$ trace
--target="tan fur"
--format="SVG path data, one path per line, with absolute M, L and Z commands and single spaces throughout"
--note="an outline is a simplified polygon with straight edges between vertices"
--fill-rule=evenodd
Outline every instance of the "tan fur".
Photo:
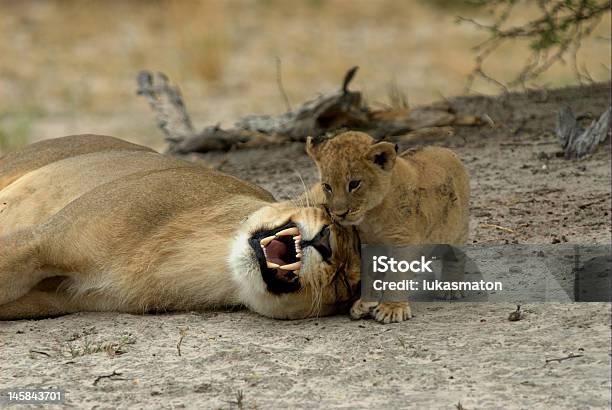
M 355 262 L 358 242 L 354 230 L 331 223 L 321 208 L 297 207 L 291 203 L 277 203 L 267 191 L 231 176 L 158 154 L 151 150 L 110 137 L 83 135 L 67 137 L 36 144 L 0 159 L 0 319 L 36 318 L 82 311 L 115 311 L 139 313 L 173 310 L 201 310 L 222 306 L 245 305 L 264 315 L 279 318 L 297 318 L 334 313 L 344 308 L 352 296 L 359 278 L 359 264 Z M 301 290 L 291 293 L 275 294 L 268 292 L 248 239 L 258 230 L 276 228 L 290 221 L 297 224 L 304 239 L 311 239 L 326 225 L 331 225 L 332 259 L 328 264 L 313 247 L 305 248 L 299 277 Z
M 369 135 L 359 132 L 347 132 L 317 144 L 310 137 L 307 143 L 307 152 L 315 162 L 319 171 L 321 183 L 314 186 L 309 194 L 315 202 L 326 204 L 332 217 L 343 225 L 357 225 L 362 242 L 372 244 L 420 244 L 429 243 L 462 244 L 467 242 L 469 230 L 469 179 L 465 167 L 451 150 L 433 146 L 408 150 L 400 155 L 396 155 L 394 144 L 387 142 L 376 142 Z M 374 306 L 357 304 L 353 308 L 353 316 L 362 316 L 367 309 L 374 310 Z M 394 310 L 381 315 L 384 321 L 402 317 Z M 361 181 L 359 188 L 350 192 L 349 185 L 351 181 Z M 390 306 L 380 306 L 378 310 L 383 311 Z M 324 189 L 326 183 L 329 189 Z

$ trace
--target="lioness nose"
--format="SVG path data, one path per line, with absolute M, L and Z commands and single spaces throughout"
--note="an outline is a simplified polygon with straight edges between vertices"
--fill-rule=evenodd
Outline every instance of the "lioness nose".
M 319 233 L 314 237 L 310 240 L 302 240 L 302 250 L 309 246 L 313 246 L 321 255 L 324 260 L 328 260 L 331 256 L 330 235 L 330 226 L 325 225 Z
M 348 208 L 346 211 L 342 212 L 343 211 L 338 212 L 334 212 L 334 215 L 338 218 L 343 219 L 348 215 L 349 211 Z

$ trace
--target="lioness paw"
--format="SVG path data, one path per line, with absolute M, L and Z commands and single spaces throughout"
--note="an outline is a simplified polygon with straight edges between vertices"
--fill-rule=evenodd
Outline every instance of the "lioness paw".
M 372 316 L 376 321 L 387 324 L 388 323 L 395 323 L 404 321 L 412 318 L 411 308 L 408 302 L 387 302 L 378 304 L 372 311 Z

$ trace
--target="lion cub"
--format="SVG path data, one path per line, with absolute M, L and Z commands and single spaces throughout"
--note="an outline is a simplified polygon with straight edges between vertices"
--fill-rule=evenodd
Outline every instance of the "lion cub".
M 457 156 L 449 149 L 434 146 L 410 149 L 398 155 L 396 151 L 396 145 L 388 142 L 377 142 L 368 134 L 360 132 L 346 132 L 329 139 L 316 140 L 309 136 L 306 146 L 307 153 L 316 163 L 320 176 L 320 184 L 314 186 L 310 193 L 316 201 L 324 202 L 334 220 L 343 225 L 357 225 L 362 242 L 370 244 L 463 244 L 467 242 L 469 227 L 469 178 L 465 168 Z M 408 303 L 388 303 L 374 304 L 358 301 L 350 312 L 356 319 L 372 312 L 377 320 L 385 322 L 406 320 L 412 316 Z

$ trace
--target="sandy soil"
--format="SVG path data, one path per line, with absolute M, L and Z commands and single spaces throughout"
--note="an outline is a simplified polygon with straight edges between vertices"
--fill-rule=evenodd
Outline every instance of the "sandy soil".
M 84 313 L 49 320 L 0 323 L 0 388 L 58 388 L 67 391 L 67 404 L 77 408 L 455 408 L 610 408 L 610 305 L 602 303 L 562 304 L 535 304 L 524 306 L 524 319 L 514 322 L 506 320 L 514 304 L 439 303 L 417 304 L 415 318 L 402 324 L 380 325 L 371 321 L 351 321 L 345 316 L 286 322 L 267 319 L 246 311 L 195 313 L 153 316 Z M 455 136 L 435 142 L 455 148 L 467 165 L 472 175 L 472 242 L 477 243 L 610 243 L 610 143 L 585 161 L 567 161 L 554 155 L 559 150 L 552 132 L 555 112 L 566 103 L 579 115 L 597 116 L 609 105 L 610 84 L 499 98 L 471 97 L 451 100 L 459 113 L 488 115 L 496 126 L 457 128 Z M 308 185 L 316 180 L 316 174 L 300 143 L 273 149 L 210 155 L 194 158 L 264 186 L 280 198 L 287 198 L 302 191 L 300 175 Z M 547 359 L 565 358 L 572 353 L 581 357 L 547 363 Z

